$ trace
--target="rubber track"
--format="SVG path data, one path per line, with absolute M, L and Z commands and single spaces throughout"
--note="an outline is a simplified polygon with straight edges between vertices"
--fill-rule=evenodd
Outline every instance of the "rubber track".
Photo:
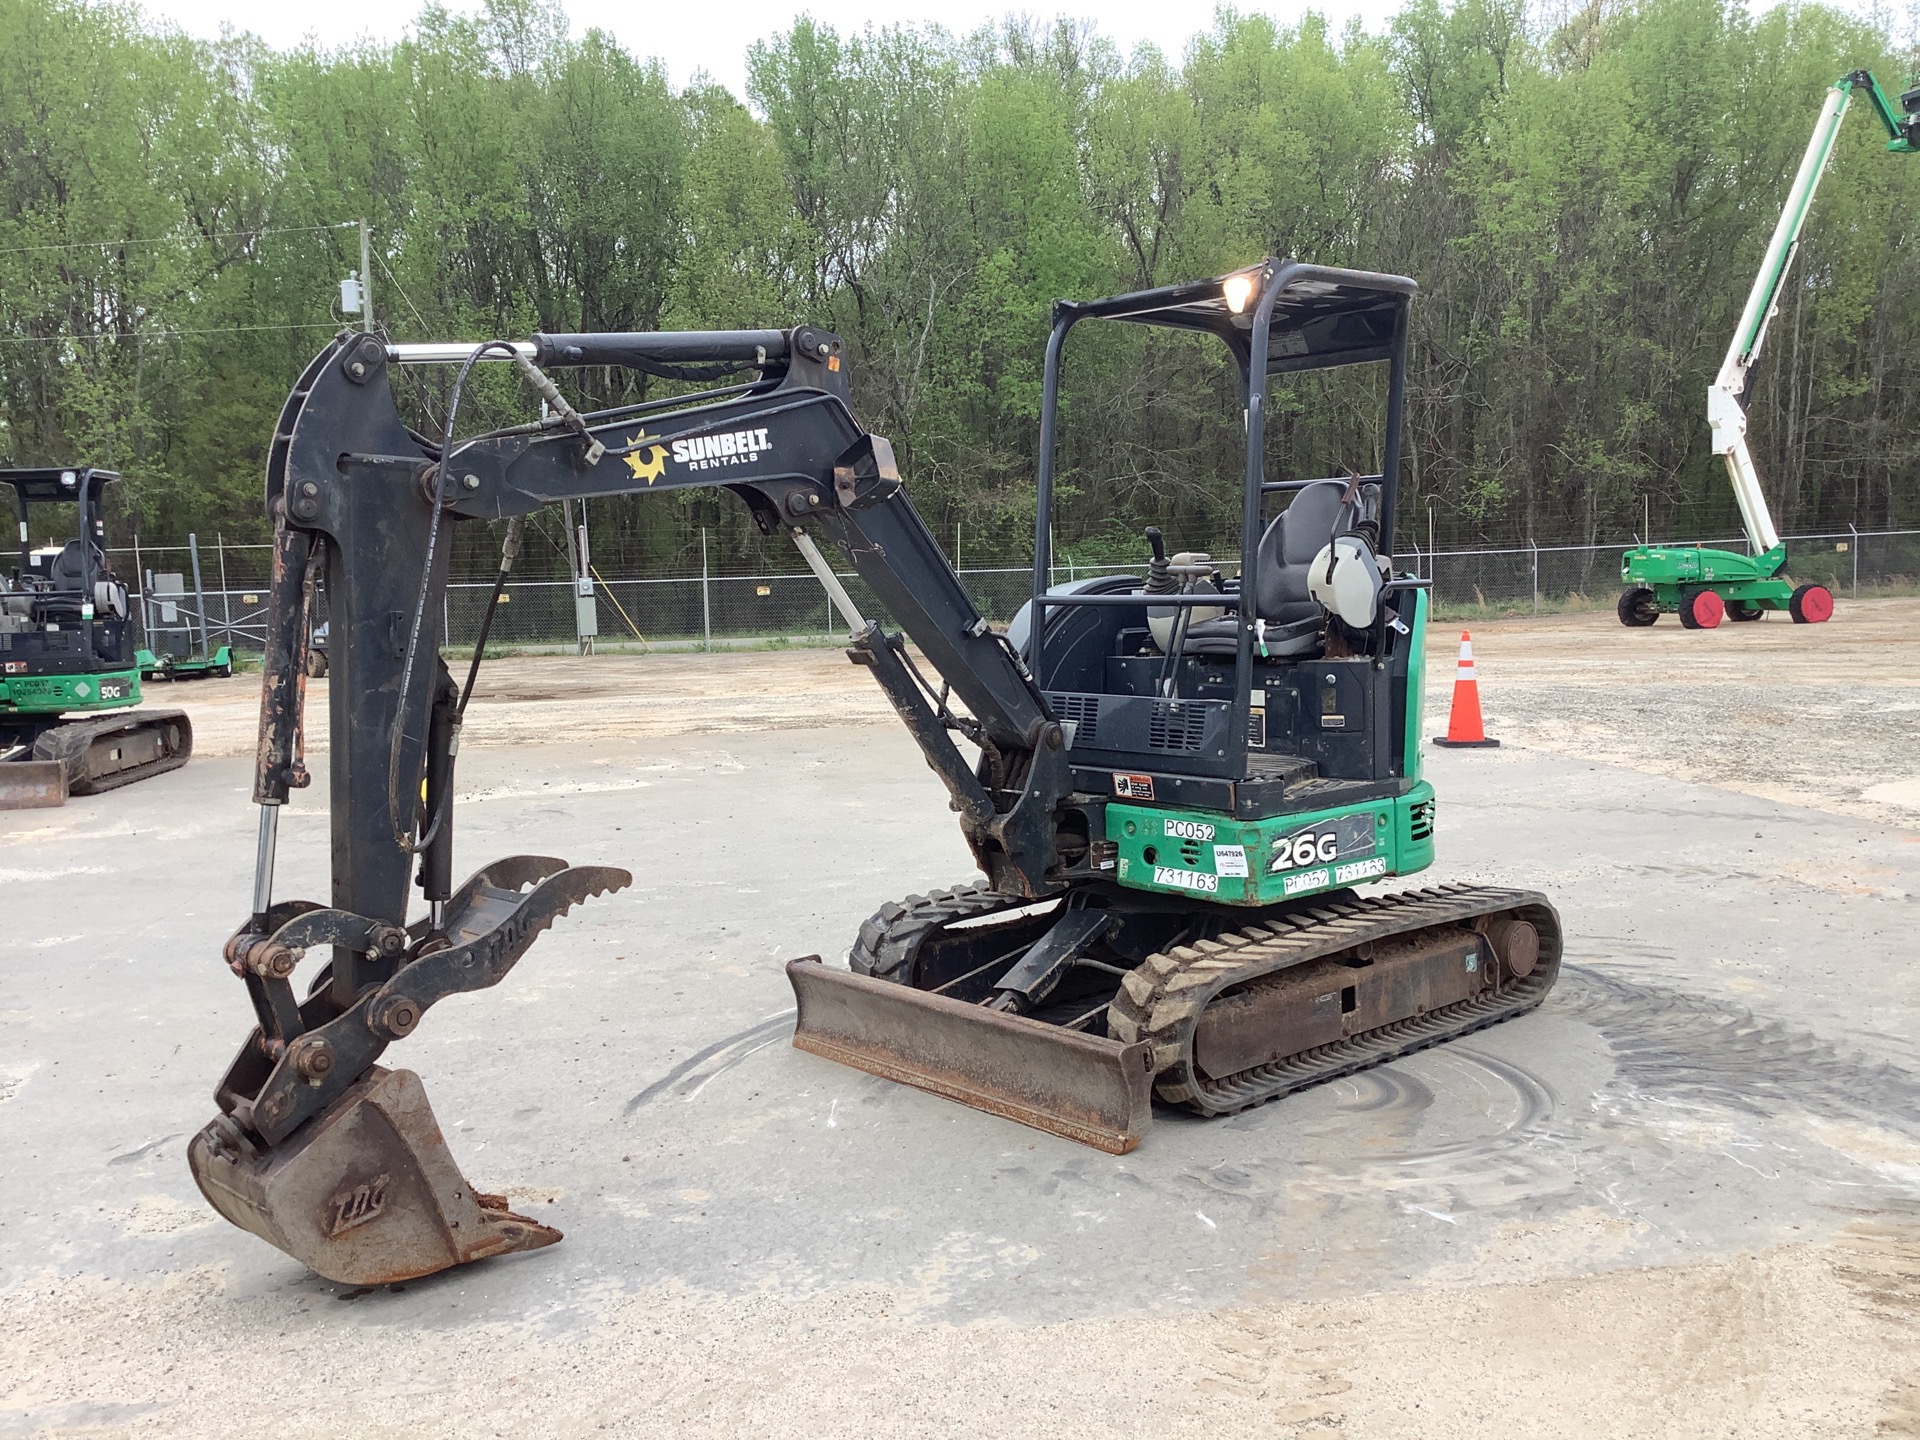
M 137 709 L 111 716 L 65 721 L 41 735 L 34 748 L 35 759 L 60 761 L 66 772 L 70 795 L 86 795 L 104 792 L 183 767 L 192 755 L 192 726 L 186 711 Z M 115 733 L 129 734 L 167 724 L 176 725 L 181 739 L 177 750 L 156 760 L 103 775 L 89 777 L 86 772 L 87 753 L 96 739 Z
M 852 972 L 898 983 L 907 983 L 919 946 L 934 931 L 958 921 L 987 915 L 999 910 L 1021 908 L 1033 902 L 1012 899 L 991 889 L 983 880 L 886 903 L 863 923 L 848 956 Z
M 1127 976 L 1108 1011 L 1109 1034 L 1126 1043 L 1143 1039 L 1152 1043 L 1158 1097 L 1210 1115 L 1228 1114 L 1467 1034 L 1539 1006 L 1557 978 L 1563 948 L 1558 917 L 1546 897 L 1535 892 L 1490 887 L 1450 886 L 1353 899 L 1314 908 L 1151 956 Z M 1540 931 L 1540 958 L 1532 973 L 1468 1000 L 1284 1058 L 1217 1081 L 1201 1074 L 1193 1062 L 1192 1043 L 1198 1020 L 1207 1005 L 1227 988 L 1304 963 L 1439 926 L 1467 925 L 1504 912 L 1516 912 Z

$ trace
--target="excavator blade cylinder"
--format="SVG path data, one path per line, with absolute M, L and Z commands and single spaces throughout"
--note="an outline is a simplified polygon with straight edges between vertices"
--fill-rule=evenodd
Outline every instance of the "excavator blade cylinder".
M 69 794 L 65 766 L 59 760 L 21 760 L 0 763 L 0 811 L 58 807 L 65 804 Z
M 1150 1048 L 1144 1043 L 1127 1044 L 825 966 L 814 956 L 787 964 L 798 1012 L 793 1044 L 798 1048 L 1118 1155 L 1136 1148 L 1150 1124 L 1153 1074 Z
M 374 1066 L 335 1102 L 277 1145 L 260 1146 L 231 1118 L 222 1115 L 196 1135 L 189 1148 L 189 1166 L 203 1194 L 219 1213 L 331 1280 L 350 1285 L 394 1284 L 495 1255 L 540 1248 L 560 1241 L 562 1233 L 507 1210 L 504 1198 L 476 1192 L 458 1169 L 416 1074 Z

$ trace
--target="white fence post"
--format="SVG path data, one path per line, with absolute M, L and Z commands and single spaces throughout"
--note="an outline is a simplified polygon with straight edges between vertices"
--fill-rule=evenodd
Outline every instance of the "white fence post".
M 701 584 L 704 642 L 705 651 L 711 652 L 712 646 L 710 599 L 710 582 L 706 528 L 702 526 L 701 533 L 702 571 Z
M 216 531 L 216 545 L 223 613 L 223 644 L 231 647 L 233 639 L 233 628 L 231 610 L 231 594 L 228 580 L 223 533 Z
M 1848 526 L 1852 536 L 1852 589 L 1851 598 L 1858 599 L 1860 552 L 1860 535 L 1856 525 L 1850 521 Z

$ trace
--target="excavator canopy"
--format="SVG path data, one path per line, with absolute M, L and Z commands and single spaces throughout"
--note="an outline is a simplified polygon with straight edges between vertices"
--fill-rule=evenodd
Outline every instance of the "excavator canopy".
M 1084 302 L 1062 301 L 1055 308 L 1055 321 L 1103 318 L 1212 333 L 1229 346 L 1244 369 L 1252 352 L 1252 338 L 1262 306 L 1270 307 L 1266 369 L 1273 374 L 1390 359 L 1398 315 L 1418 290 L 1410 278 L 1378 273 L 1327 268 L 1271 258 L 1247 269 L 1210 279 Z

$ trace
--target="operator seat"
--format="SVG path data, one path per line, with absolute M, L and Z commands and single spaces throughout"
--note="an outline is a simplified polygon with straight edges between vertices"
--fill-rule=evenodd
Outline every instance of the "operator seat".
M 50 567 L 50 578 L 56 591 L 78 593 L 83 591 L 85 583 L 84 553 L 83 546 L 88 543 L 78 538 L 67 542 Z M 106 557 L 96 545 L 93 549 L 93 567 L 96 578 L 105 579 L 108 575 Z
M 1332 539 L 1340 514 L 1346 486 L 1331 480 L 1310 485 L 1298 492 L 1289 507 L 1271 522 L 1258 544 L 1253 614 L 1265 622 L 1264 645 L 1271 658 L 1305 658 L 1317 654 L 1326 610 L 1308 593 L 1310 562 Z M 1231 658 L 1237 653 L 1239 621 L 1232 615 L 1191 626 L 1182 653 Z

